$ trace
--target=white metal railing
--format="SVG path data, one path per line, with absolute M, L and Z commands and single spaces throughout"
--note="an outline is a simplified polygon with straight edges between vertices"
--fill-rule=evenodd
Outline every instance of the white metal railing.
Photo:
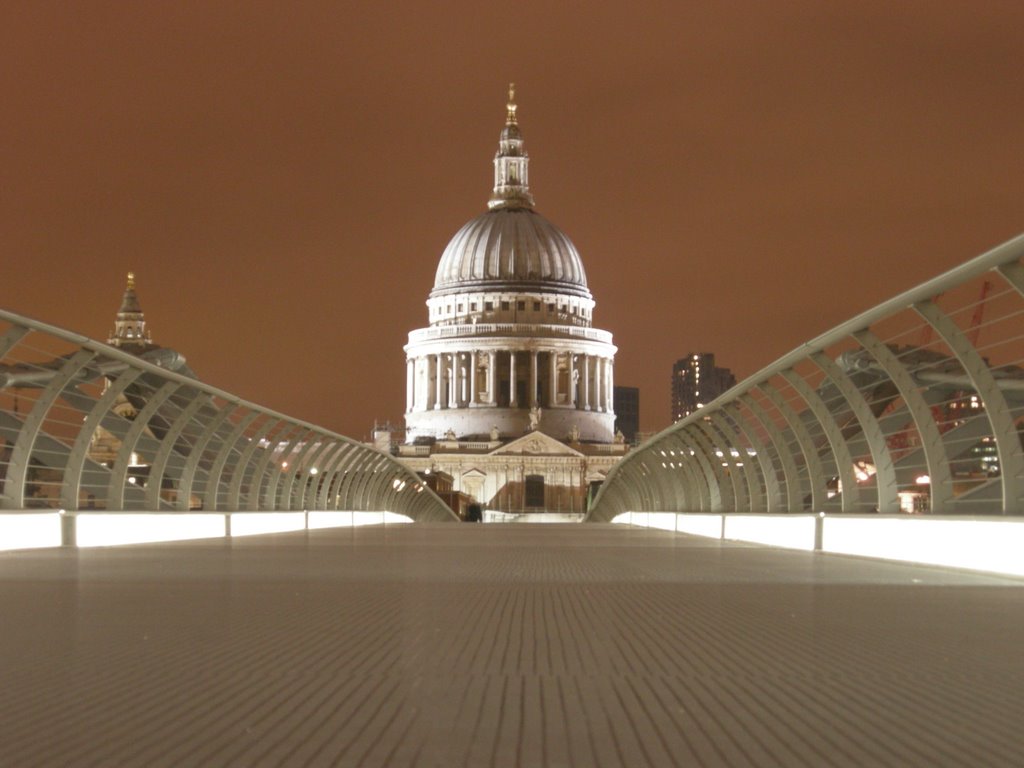
M 311 509 L 355 511 L 389 509 L 417 520 L 456 521 L 453 512 L 413 473 L 390 456 L 344 436 L 256 405 L 162 365 L 182 369 L 183 358 L 170 350 L 157 350 L 148 361 L 103 343 L 10 312 L 0 311 L 0 510 L 65 510 L 63 538 L 69 544 L 74 542 L 76 513 L 116 512 L 241 513 L 250 510 L 272 513 Z
M 1024 412 L 1024 236 L 1019 236 L 814 338 L 742 382 L 710 404 L 642 443 L 612 470 L 597 497 L 587 520 L 605 522 L 624 512 L 661 511 L 703 513 L 749 512 L 787 514 L 828 512 L 859 513 L 1022 514 L 1024 510 L 1024 458 L 1020 430 Z

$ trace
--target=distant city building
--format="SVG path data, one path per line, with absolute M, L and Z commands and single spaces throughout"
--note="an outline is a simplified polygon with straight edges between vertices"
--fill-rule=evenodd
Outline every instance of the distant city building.
M 510 88 L 506 119 L 494 161 L 494 184 L 487 211 L 470 220 L 456 233 L 442 253 L 427 303 L 429 326 L 410 332 L 406 352 L 405 440 L 397 449 L 399 460 L 423 477 L 439 473 L 451 478 L 450 493 L 470 495 L 478 504 L 500 511 L 585 511 L 587 498 L 626 451 L 625 437 L 615 431 L 612 333 L 593 327 L 594 302 L 579 253 L 567 235 L 536 211 L 528 183 L 528 159 L 518 122 L 514 91 Z M 381 446 L 390 438 L 378 436 Z
M 672 378 L 672 421 L 677 422 L 718 397 L 736 384 L 736 378 L 729 369 L 716 366 L 714 353 L 692 353 L 676 361 L 673 367 Z
M 639 429 L 640 395 L 639 388 L 633 387 L 616 385 L 614 388 L 613 397 L 616 430 L 622 433 L 626 441 L 631 444 L 635 442 Z

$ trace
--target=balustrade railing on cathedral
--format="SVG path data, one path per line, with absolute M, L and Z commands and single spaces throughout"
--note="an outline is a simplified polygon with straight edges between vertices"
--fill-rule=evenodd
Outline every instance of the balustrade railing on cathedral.
M 516 324 L 512 323 L 463 324 L 441 325 L 415 330 L 409 334 L 409 343 L 417 343 L 434 339 L 454 338 L 464 336 L 482 336 L 491 335 L 500 336 L 547 337 L 555 338 L 562 336 L 585 339 L 611 344 L 613 336 L 610 332 L 595 328 L 571 325 Z

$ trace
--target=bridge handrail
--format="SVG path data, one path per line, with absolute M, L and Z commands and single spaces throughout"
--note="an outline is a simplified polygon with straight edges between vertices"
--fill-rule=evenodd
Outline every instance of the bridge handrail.
M 30 465 L 62 473 L 59 499 L 50 494 L 43 503 L 52 508 L 79 509 L 82 479 L 91 473 L 94 483 L 104 468 L 115 474 L 128 466 L 133 447 L 146 440 L 143 428 L 131 431 L 130 422 L 114 415 L 111 404 L 79 390 L 80 383 L 102 379 L 112 382 L 132 371 L 124 391 L 142 392 L 142 381 L 148 381 L 147 393 L 155 398 L 157 381 L 167 392 L 167 403 L 173 394 L 187 393 L 193 408 L 175 412 L 151 399 L 147 416 L 173 420 L 168 433 L 177 441 L 172 447 L 150 441 L 155 460 L 148 467 L 160 470 L 159 482 L 187 482 L 187 493 L 200 485 L 206 471 L 214 490 L 204 496 L 216 506 L 239 506 L 223 499 L 224 485 L 237 486 L 231 495 L 239 502 L 244 481 L 237 472 L 248 473 L 250 481 L 275 490 L 270 509 L 305 509 L 327 499 L 328 492 L 358 508 L 397 504 L 396 512 L 408 514 L 415 519 L 456 520 L 456 516 L 417 475 L 386 453 L 320 426 L 278 412 L 181 373 L 159 366 L 115 347 L 42 321 L 0 309 L 0 364 L 15 380 L 27 370 L 40 374 L 37 388 L 42 390 L 29 413 L 20 413 L 14 388 L 0 384 L 0 436 L 8 443 L 8 456 L 0 455 L 0 468 L 3 472 L 0 509 L 25 509 L 25 492 Z M 314 482 L 296 483 L 292 472 L 281 485 L 267 477 L 267 451 L 310 461 L 322 458 L 328 473 Z M 90 460 L 87 455 L 92 436 L 81 432 L 117 422 L 124 439 L 111 469 Z M 70 347 L 73 353 L 42 363 L 18 357 L 34 334 L 41 334 Z M 46 433 L 50 422 L 69 429 L 68 417 L 57 418 L 56 410 L 78 410 L 83 416 L 78 433 L 62 437 Z M 116 478 L 110 478 L 115 495 L 133 494 L 124 504 L 142 510 L 136 489 L 116 488 Z M 288 436 L 287 447 L 258 444 L 269 435 Z M 270 426 L 259 436 L 247 426 L 258 422 Z M 202 454 L 217 444 L 219 448 L 203 467 Z M 160 492 L 150 492 L 149 499 L 158 498 L 154 511 L 161 509 Z M 244 465 L 235 454 L 242 454 L 255 442 Z
M 937 301 L 946 294 L 995 274 L 1017 305 L 984 328 L 1024 316 L 1020 303 L 1024 290 L 1024 234 L 896 296 L 815 337 L 745 379 L 713 401 L 643 442 L 610 472 L 587 516 L 588 521 L 607 521 L 622 513 L 657 509 L 681 512 L 726 512 L 731 502 L 737 511 L 817 511 L 827 503 L 844 511 L 896 511 L 898 488 L 907 488 L 906 473 L 893 459 L 891 424 L 869 411 L 873 404 L 858 388 L 853 375 L 829 364 L 828 353 L 846 345 L 871 358 L 874 372 L 886 369 L 889 384 L 899 391 L 906 418 L 921 437 L 923 458 L 913 469 L 928 479 L 927 500 L 930 512 L 1024 513 L 1024 491 L 1016 479 L 1024 480 L 1024 461 L 1015 423 L 1024 413 L 1016 399 L 1008 400 L 1006 375 L 1017 377 L 1024 355 L 992 367 L 983 353 L 995 345 L 979 348 L 967 335 L 983 329 L 956 323 L 953 316 L 973 310 L 972 323 L 985 301 L 957 305 L 943 312 Z M 927 423 L 932 406 L 907 388 L 912 384 L 932 395 L 950 383 L 918 381 L 908 351 L 893 342 L 909 339 L 906 331 L 877 338 L 871 331 L 880 324 L 903 319 L 909 309 L 945 347 L 945 359 L 963 371 L 958 380 L 971 382 L 971 392 L 980 404 L 973 418 L 985 417 L 990 426 L 981 438 L 998 443 L 1000 474 L 967 493 L 955 491 L 948 453 L 940 436 L 946 424 Z M 868 459 L 875 478 L 872 492 L 858 493 L 854 469 L 845 465 L 851 456 Z M 840 424 L 835 410 L 857 418 L 854 436 L 871 449 L 865 453 L 845 435 L 851 423 Z M 1024 335 L 1019 318 L 1014 330 L 1004 330 L 998 343 L 1010 343 Z M 845 476 L 847 493 L 833 493 L 826 485 Z M 662 467 L 656 451 L 672 451 L 671 467 Z M 980 486 L 1001 483 L 997 501 Z M 829 403 L 815 389 L 824 381 L 829 387 Z M 728 458 L 734 449 L 749 459 L 745 464 Z M 935 355 L 931 342 L 918 348 L 921 353 Z M 765 451 L 749 453 L 757 442 Z M 821 465 L 834 468 L 829 477 Z

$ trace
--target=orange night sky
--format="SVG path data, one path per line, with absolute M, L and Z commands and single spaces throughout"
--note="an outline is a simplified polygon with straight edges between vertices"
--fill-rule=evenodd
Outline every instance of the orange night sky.
M 711 351 L 741 379 L 842 320 L 1024 231 L 1024 76 L 1020 46 L 1024 7 L 1021 2 L 751 2 L 598 4 L 569 2 L 364 4 L 337 2 L 237 3 L 233 2 L 7 3 L 0 11 L 0 83 L 5 100 L 0 139 L 0 306 L 105 340 L 130 269 L 155 342 L 181 351 L 202 380 L 269 407 L 361 439 L 376 419 L 402 422 L 406 334 L 427 324 L 425 302 L 443 246 L 463 223 L 485 209 L 509 80 L 515 82 L 537 210 L 569 234 L 580 250 L 596 302 L 595 325 L 616 335 L 616 383 L 640 386 L 643 430 L 668 425 L 670 366 L 687 351 Z

